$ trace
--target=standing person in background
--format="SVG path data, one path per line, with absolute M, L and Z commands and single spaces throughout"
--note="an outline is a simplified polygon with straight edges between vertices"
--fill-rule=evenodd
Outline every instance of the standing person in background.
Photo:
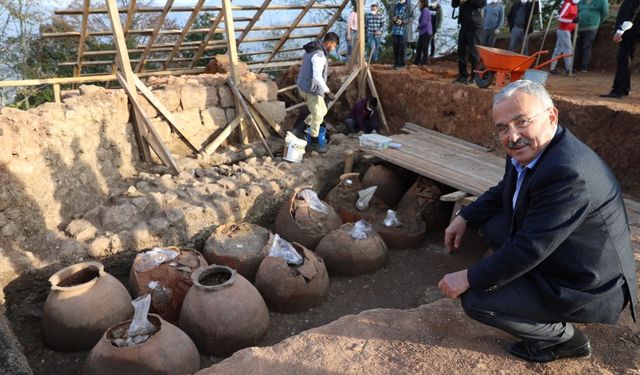
M 352 10 L 348 16 L 347 20 L 346 31 L 347 53 L 347 59 L 350 58 L 356 40 L 358 35 L 357 28 L 358 30 L 357 14 L 356 10 Z
M 528 45 L 528 36 L 533 30 L 533 23 L 530 24 L 527 35 L 524 34 L 530 21 L 531 9 L 535 6 L 533 13 L 533 15 L 538 15 L 540 11 L 539 2 L 538 0 L 519 0 L 513 4 L 507 16 L 507 20 L 510 30 L 510 37 L 509 50 L 514 52 L 521 53 L 521 49 L 524 42 L 524 49 L 523 53 L 527 55 L 529 54 Z
M 420 14 L 417 28 L 419 35 L 414 62 L 415 65 L 427 65 L 428 61 L 428 47 L 433 33 L 432 29 L 431 18 L 432 20 L 431 13 L 427 6 L 427 0 L 420 0 L 419 3 Z
M 381 44 L 381 37 L 386 25 L 384 16 L 378 12 L 378 5 L 374 3 L 371 6 L 371 12 L 365 14 L 365 25 L 367 45 L 370 49 L 372 54 L 371 61 L 377 63 L 379 51 Z
M 552 57 L 555 58 L 562 54 L 571 54 L 573 53 L 571 33 L 575 30 L 575 24 L 579 22 L 578 17 L 578 5 L 579 0 L 564 0 L 559 15 L 559 23 L 557 31 L 557 39 L 555 48 Z M 565 73 L 568 74 L 572 68 L 572 56 L 564 58 L 565 69 Z M 558 71 L 556 70 L 557 60 L 550 63 L 550 74 L 558 74 Z
M 613 41 L 619 44 L 616 72 L 612 89 L 609 94 L 599 95 L 602 97 L 607 97 L 620 99 L 624 96 L 629 95 L 630 89 L 630 67 L 636 45 L 640 40 L 640 0 L 625 0 L 620 7 L 616 21 L 616 32 L 613 37 Z
M 303 46 L 305 52 L 302 59 L 302 64 L 297 79 L 297 87 L 300 94 L 305 101 L 310 112 L 304 121 L 308 128 L 311 138 L 311 142 L 309 146 L 311 150 L 321 153 L 327 152 L 327 145 L 320 142 L 319 137 L 320 127 L 327 112 L 327 108 L 324 99 L 325 95 L 331 100 L 336 99 L 327 85 L 329 66 L 327 57 L 339 44 L 339 36 L 333 32 L 328 32 L 324 37 L 322 42 L 318 41 L 313 41 L 308 43 Z
M 429 57 L 434 59 L 435 53 L 435 37 L 441 26 L 442 25 L 443 17 L 442 7 L 439 4 L 439 0 L 431 0 L 429 4 L 429 8 L 431 15 L 432 25 L 432 29 L 433 33 L 430 42 L 430 48 Z
M 465 84 L 473 82 L 475 75 L 474 71 L 477 67 L 479 62 L 479 55 L 476 46 L 480 41 L 483 31 L 483 17 L 482 10 L 486 5 L 486 0 L 452 0 L 452 7 L 455 8 L 459 7 L 459 13 L 458 22 L 461 26 L 458 36 L 458 58 L 459 76 L 453 81 L 456 83 L 461 83 Z M 467 70 L 467 56 L 468 54 L 471 66 L 471 75 Z
M 394 57 L 394 69 L 401 69 L 405 68 L 406 48 L 406 32 L 407 24 L 410 20 L 412 16 L 412 10 L 408 0 L 398 0 L 395 6 L 391 20 L 392 24 L 392 33 Z
M 484 33 L 481 45 L 489 47 L 495 47 L 496 38 L 504 24 L 504 5 L 501 0 L 488 0 L 487 6 L 485 10 L 484 23 Z
M 587 72 L 591 56 L 591 49 L 600 25 L 606 20 L 609 10 L 608 0 L 582 0 L 578 5 L 579 16 L 577 45 L 575 51 L 576 55 L 580 53 L 581 57 L 580 72 Z
M 419 36 L 418 26 L 420 10 L 419 5 L 411 2 L 408 2 L 411 7 L 411 17 L 407 21 L 407 26 L 405 36 L 407 47 L 406 55 L 406 59 L 409 60 L 415 57 Z

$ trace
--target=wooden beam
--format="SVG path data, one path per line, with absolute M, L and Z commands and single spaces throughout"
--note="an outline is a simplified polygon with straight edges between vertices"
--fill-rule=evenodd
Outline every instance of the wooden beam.
M 180 128 L 179 122 L 175 119 L 172 113 L 166 107 L 162 102 L 158 100 L 149 88 L 137 77 L 135 77 L 135 86 L 158 111 L 164 116 L 167 121 L 186 142 L 196 153 L 199 151 L 195 144 L 189 140 L 185 134 Z
M 113 39 L 117 50 L 116 59 L 121 71 L 125 74 L 126 81 L 129 86 L 130 90 L 135 92 L 134 74 L 131 68 L 127 47 L 118 11 L 117 10 L 116 0 L 106 0 L 106 3 L 113 32 Z M 146 137 L 147 133 L 142 112 L 134 108 L 134 121 L 133 125 L 136 140 L 139 150 L 142 161 L 151 161 L 151 156 Z
M 223 17 L 223 12 L 219 12 L 214 21 L 212 21 L 211 27 L 209 31 L 199 46 L 197 52 L 194 54 L 193 59 L 190 65 L 192 69 L 203 54 L 207 45 L 208 45 L 210 40 L 213 36 L 215 32 Z
M 156 24 L 153 32 L 150 37 L 144 50 L 141 55 L 137 64 L 135 68 L 135 72 L 141 72 L 144 68 L 145 60 L 148 55 L 152 45 L 153 45 L 161 28 L 164 23 L 165 19 L 173 4 L 174 0 L 166 0 L 166 2 L 162 12 Z M 129 82 L 129 80 L 126 81 Z
M 303 107 L 303 106 L 307 105 L 306 101 L 302 101 L 304 102 L 301 102 L 286 108 L 285 111 L 287 112 Z
M 126 38 L 133 22 L 136 4 L 137 4 L 137 0 L 131 0 L 129 5 L 125 19 L 125 25 L 123 29 L 123 33 L 125 38 Z M 117 68 L 115 61 L 110 65 L 112 65 L 111 74 L 115 75 Z M 111 81 L 106 82 L 106 88 L 109 88 Z M 78 55 L 84 57 L 84 54 L 80 54 Z M 90 33 L 85 32 L 89 37 Z M 110 30 L 108 35 L 112 35 Z
M 234 83 L 239 81 L 236 68 L 238 63 L 238 55 L 235 32 L 235 28 L 233 20 L 233 15 L 231 5 L 231 0 L 222 0 L 227 46 L 227 54 L 229 61 L 230 72 L 229 76 Z M 243 144 L 249 144 L 249 132 L 242 118 L 241 117 L 240 126 L 240 142 Z M 236 114 L 240 112 L 240 99 L 237 96 L 234 98 Z M 250 113 L 246 111 L 248 117 L 250 118 Z
M 300 5 L 286 5 L 281 4 L 270 6 L 266 9 L 271 11 L 294 10 L 304 9 L 304 6 Z M 82 14 L 82 9 L 56 9 L 54 12 L 55 15 L 78 15 Z M 159 13 L 163 11 L 163 8 L 159 7 L 139 7 L 137 10 L 138 13 Z M 256 11 L 260 9 L 260 6 L 244 5 L 237 6 L 234 6 L 230 9 L 238 11 Z M 316 4 L 311 8 L 326 10 L 339 8 L 338 6 L 333 4 Z M 194 8 L 191 6 L 177 6 L 172 8 L 172 12 L 191 12 Z M 100 8 L 91 8 L 89 14 L 107 14 L 107 8 L 102 7 Z M 222 6 L 207 6 L 202 9 L 204 11 L 222 11 Z M 124 14 L 128 8 L 121 8 L 117 11 Z
M 54 100 L 55 103 L 61 103 L 61 95 L 60 84 L 53 84 L 53 88 Z
M 260 7 L 256 12 L 253 17 L 251 21 L 247 24 L 238 39 L 238 45 L 242 42 L 249 32 L 260 18 L 267 7 L 268 7 L 272 0 L 264 0 L 263 4 Z
M 384 112 L 382 103 L 381 99 L 378 94 L 375 84 L 370 71 L 370 67 L 368 64 L 366 67 L 366 72 L 367 80 L 372 96 L 374 96 L 378 99 L 378 103 L 377 110 L 378 111 L 385 130 L 389 135 L 390 129 Z
M 137 113 L 139 113 L 148 131 L 145 136 L 146 140 L 163 163 L 175 174 L 179 174 L 180 170 L 170 151 L 166 147 L 157 131 L 152 124 L 150 118 L 145 113 L 137 99 L 137 92 L 134 85 L 134 90 L 130 90 L 130 84 L 125 79 L 121 73 L 117 71 L 116 75 L 121 85 L 127 94 L 132 105 Z
M 260 128 L 257 124 L 250 111 L 245 100 L 239 91 L 233 78 L 228 77 L 227 81 L 230 88 L 234 95 L 235 95 L 235 99 L 239 102 L 241 107 L 249 121 L 253 126 L 269 155 L 273 158 L 274 156 L 267 142 L 266 141 L 265 136 L 268 136 L 268 132 L 263 134 Z M 236 107 L 237 112 L 240 108 Z
M 287 86 L 283 88 L 279 88 L 277 92 L 279 93 L 283 93 L 283 92 L 292 90 L 298 87 L 295 84 L 293 85 Z
M 335 23 L 340 16 L 342 12 L 349 2 L 351 0 L 344 0 L 337 9 L 335 13 L 324 28 L 323 29 L 318 36 L 318 40 L 321 40 L 324 36 L 331 28 Z
M 281 126 L 277 123 L 267 114 L 261 109 L 260 108 L 253 105 L 249 102 L 249 106 L 250 110 L 254 116 L 255 118 L 257 113 L 264 118 L 267 123 L 275 130 L 278 135 L 283 138 L 285 137 L 285 133 Z M 245 96 L 244 95 L 245 99 L 249 100 L 250 99 Z
M 358 89 L 359 99 L 364 97 L 366 93 L 366 72 L 364 68 L 365 64 L 365 30 L 364 15 L 365 11 L 364 7 L 365 1 L 363 0 L 357 0 L 358 31 L 358 38 L 361 42 L 358 46 L 358 61 L 360 68 L 360 77 L 358 83 Z M 413 27 L 411 25 L 407 27 Z
M 83 0 L 83 12 L 80 32 L 80 36 L 78 49 L 77 54 L 77 63 L 74 69 L 74 76 L 80 76 L 82 67 L 82 58 L 85 47 L 86 35 L 89 13 L 90 4 L 90 0 Z
M 203 152 L 204 152 L 210 155 L 226 140 L 240 123 L 242 115 L 238 114 L 236 116 L 222 131 L 210 144 L 203 148 Z
M 358 67 L 350 74 L 336 93 L 335 95 L 335 99 L 327 105 L 327 110 L 329 110 L 338 100 L 357 76 L 361 69 Z
M 297 60 L 283 61 L 277 61 L 269 63 L 264 63 L 248 64 L 248 68 L 252 70 L 264 69 L 271 68 L 279 68 L 292 66 L 300 63 L 300 59 L 295 59 Z
M 183 41 L 188 32 L 195 21 L 205 2 L 205 0 L 198 0 L 198 1 L 184 27 L 176 42 L 174 47 L 167 58 L 163 66 L 166 70 L 170 65 L 173 58 L 177 52 Z
M 273 52 L 262 62 L 269 63 L 282 47 L 286 42 L 288 40 L 289 36 L 296 27 L 304 17 L 308 11 L 314 4 L 316 0 L 309 0 L 306 5 L 304 9 L 303 9 L 292 23 L 288 30 L 282 35 L 277 43 L 273 49 Z

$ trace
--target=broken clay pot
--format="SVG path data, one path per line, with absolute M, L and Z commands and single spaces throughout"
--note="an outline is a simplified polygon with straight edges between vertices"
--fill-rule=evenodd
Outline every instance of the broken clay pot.
M 136 296 L 141 296 L 147 294 L 151 294 L 151 312 L 156 313 L 169 322 L 177 324 L 182 304 L 185 297 L 192 285 L 191 275 L 194 270 L 206 267 L 207 263 L 203 256 L 194 249 L 171 247 L 165 247 L 164 249 L 173 251 L 179 254 L 173 260 L 159 265 L 151 269 L 143 271 L 137 266 L 140 262 L 140 256 L 135 258 L 131 268 L 129 280 L 131 289 Z
M 387 247 L 381 237 L 375 231 L 371 230 L 366 233 L 367 239 L 355 239 L 350 235 L 354 227 L 354 223 L 346 223 L 339 228 L 331 232 L 321 240 L 316 249 L 316 253 L 323 259 L 329 272 L 333 275 L 355 276 L 370 273 L 380 268 L 385 265 L 388 258 L 388 254 Z
M 393 227 L 388 227 L 384 225 L 384 219 L 386 215 L 377 215 L 372 218 L 372 223 L 375 230 L 384 241 L 388 248 L 393 249 L 410 249 L 419 247 L 422 243 L 425 237 L 427 228 L 425 221 L 420 215 L 413 212 L 396 212 L 401 223 L 401 226 Z
M 373 214 L 380 212 L 385 212 L 388 208 L 381 199 L 374 196 L 369 203 L 369 208 L 365 211 L 361 211 L 356 208 L 356 203 L 359 197 L 358 192 L 365 188 L 360 181 L 359 173 L 348 173 L 340 176 L 338 185 L 331 189 L 325 198 L 325 202 L 335 209 L 338 214 L 344 223 L 354 223 L 361 219 L 367 219 Z
M 267 307 L 262 297 L 256 288 L 245 278 L 234 270 L 226 266 L 211 265 L 206 268 L 197 270 L 192 275 L 193 284 L 183 303 L 179 325 L 194 341 L 199 350 L 203 353 L 219 356 L 227 356 L 242 348 L 254 345 L 263 337 L 268 328 L 270 319 Z
M 83 375 L 109 375 L 113 374 L 124 375 L 151 374 L 163 375 L 182 374 L 191 374 L 197 372 L 200 366 L 200 358 L 197 348 L 189 336 L 175 326 L 154 314 L 149 314 L 148 319 L 158 330 L 145 341 L 129 347 L 119 347 L 113 344 L 114 332 L 128 328 L 132 320 L 118 323 L 107 330 L 96 345 L 91 351 L 85 363 Z
M 293 193 L 278 212 L 275 222 L 275 230 L 281 237 L 290 242 L 297 242 L 310 249 L 314 249 L 322 238 L 332 230 L 337 228 L 342 224 L 342 220 L 331 206 L 327 205 L 328 212 L 324 213 L 318 212 L 312 209 L 305 201 L 298 197 L 298 193 L 305 189 L 312 189 L 312 186 L 301 186 L 295 189 Z
M 321 304 L 327 296 L 329 289 L 329 277 L 323 260 L 317 255 L 300 244 L 292 242 L 293 247 L 303 258 L 303 263 L 298 266 L 288 264 L 283 258 L 267 256 L 260 265 L 256 278 L 255 285 L 260 292 L 271 309 L 279 312 L 290 313 L 304 311 Z M 271 243 L 266 246 L 270 247 Z
M 237 272 L 251 281 L 255 280 L 255 275 L 260 264 L 266 255 L 264 248 L 269 239 L 270 234 L 269 230 L 252 223 L 243 222 L 241 223 L 225 224 L 218 226 L 206 241 L 203 252 L 206 259 L 210 264 L 224 265 L 235 269 Z
M 42 329 L 44 340 L 48 347 L 58 351 L 74 351 L 87 350 L 93 347 L 100 339 L 105 330 L 115 323 L 131 318 L 133 314 L 133 307 L 131 303 L 131 298 L 125 287 L 114 277 L 104 271 L 104 266 L 98 262 L 91 261 L 79 263 L 63 268 L 50 277 L 51 289 L 45 302 L 42 323 Z
M 406 190 L 403 182 L 399 176 L 393 171 L 381 165 L 371 165 L 364 175 L 361 182 L 364 187 L 378 186 L 374 196 L 380 199 L 389 207 L 395 207 L 402 198 Z

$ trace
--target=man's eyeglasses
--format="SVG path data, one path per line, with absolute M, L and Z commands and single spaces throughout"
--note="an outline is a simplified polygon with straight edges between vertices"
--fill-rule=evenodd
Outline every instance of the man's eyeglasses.
M 533 115 L 528 118 L 521 118 L 513 120 L 505 124 L 496 124 L 494 133 L 497 138 L 503 138 L 508 135 L 511 125 L 517 129 L 515 130 L 520 130 L 525 128 L 532 124 L 534 119 L 538 116 L 548 111 L 551 107 L 549 107 Z

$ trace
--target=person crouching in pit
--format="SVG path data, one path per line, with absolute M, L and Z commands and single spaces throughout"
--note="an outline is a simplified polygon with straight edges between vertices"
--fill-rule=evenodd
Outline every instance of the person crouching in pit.
M 378 117 L 376 110 L 378 103 L 378 99 L 375 97 L 368 97 L 370 98 L 365 98 L 358 101 L 351 110 L 345 122 L 345 124 L 349 133 L 357 133 L 361 131 L 365 133 L 379 132 L 380 127 Z
M 333 32 L 329 32 L 324 37 L 322 42 L 316 41 L 311 42 L 304 45 L 305 54 L 303 55 L 301 68 L 297 80 L 297 86 L 300 94 L 305 100 L 310 113 L 306 118 L 304 122 L 308 127 L 307 131 L 311 136 L 311 142 L 309 146 L 311 150 L 321 153 L 327 152 L 328 148 L 326 144 L 320 142 L 319 137 L 320 127 L 328 110 L 324 99 L 325 95 L 331 100 L 335 99 L 327 85 L 328 72 L 329 68 L 327 57 L 328 54 L 335 50 L 339 42 L 339 36 Z

